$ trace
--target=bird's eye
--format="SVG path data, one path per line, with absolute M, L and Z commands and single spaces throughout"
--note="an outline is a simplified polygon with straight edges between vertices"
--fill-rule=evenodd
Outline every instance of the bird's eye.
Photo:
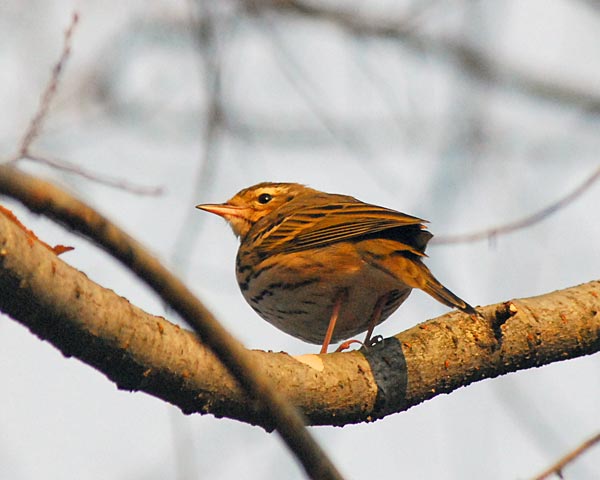
M 258 196 L 258 202 L 262 204 L 265 204 L 271 201 L 272 197 L 271 195 L 267 193 L 264 193 Z

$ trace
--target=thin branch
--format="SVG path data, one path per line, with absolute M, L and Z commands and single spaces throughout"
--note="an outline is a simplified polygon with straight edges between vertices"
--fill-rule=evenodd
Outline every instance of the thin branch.
M 334 24 L 356 35 L 395 39 L 401 41 L 403 45 L 417 52 L 425 52 L 443 56 L 458 64 L 462 70 L 481 80 L 524 93 L 554 103 L 560 103 L 593 112 L 600 112 L 600 95 L 581 89 L 566 86 L 552 81 L 547 78 L 540 78 L 502 64 L 472 46 L 450 38 L 435 38 L 418 32 L 412 23 L 406 19 L 383 19 L 373 20 L 316 2 L 312 3 L 300 0 L 245 0 L 254 8 L 266 8 L 285 13 L 289 12 Z
M 600 13 L 600 1 L 598 0 L 579 0 L 579 4 L 580 3 L 587 7 L 592 9 L 592 13 L 596 14 Z
M 220 325 L 214 317 L 180 280 L 169 271 L 138 242 L 89 206 L 52 184 L 38 179 L 12 167 L 0 165 L 0 193 L 10 196 L 20 201 L 33 212 L 45 215 L 95 243 L 131 270 L 160 296 L 170 308 L 179 314 L 218 358 L 250 397 L 249 408 L 255 411 L 265 424 L 273 425 L 303 466 L 312 479 L 341 479 L 341 476 L 324 452 L 305 428 L 305 419 L 261 371 L 254 357 L 228 332 Z M 5 257 L 11 252 L 4 248 Z
M 102 176 L 96 173 L 84 169 L 78 165 L 73 164 L 66 161 L 53 159 L 43 155 L 32 153 L 28 151 L 21 159 L 34 161 L 38 163 L 45 164 L 55 169 L 72 173 L 97 183 L 121 190 L 130 192 L 138 195 L 155 196 L 163 194 L 163 187 L 142 186 L 134 184 L 118 178 L 107 176 Z
M 554 474 L 563 479 L 562 471 L 568 464 L 572 462 L 586 451 L 598 443 L 600 443 L 600 433 L 599 433 L 584 442 L 553 465 L 538 475 L 532 480 L 543 480 Z
M 530 227 L 544 220 L 559 210 L 564 208 L 573 202 L 590 188 L 600 177 L 600 167 L 598 167 L 587 179 L 571 192 L 564 197 L 536 212 L 519 220 L 496 227 L 468 234 L 462 234 L 451 236 L 444 236 L 434 237 L 431 243 L 439 245 L 443 244 L 466 243 L 484 240 L 490 241 L 501 235 L 507 234 L 515 231 Z
M 61 77 L 71 53 L 73 36 L 79 20 L 79 14 L 75 11 L 72 16 L 71 22 L 65 32 L 62 51 L 58 60 L 52 70 L 50 78 L 41 97 L 39 106 L 22 138 L 16 155 L 4 163 L 11 166 L 22 160 L 29 160 L 48 165 L 56 169 L 69 172 L 97 183 L 141 195 L 158 195 L 162 193 L 162 188 L 139 186 L 126 181 L 103 176 L 87 171 L 76 165 L 62 160 L 51 159 L 44 155 L 35 154 L 31 152 L 31 145 L 39 135 L 47 116 L 52 102 L 57 92 Z
M 372 421 L 408 409 L 436 396 L 484 379 L 600 351 L 600 280 L 585 284 L 544 295 L 478 308 L 485 318 L 475 320 L 459 312 L 452 312 L 404 331 L 367 350 L 295 357 L 282 352 L 244 351 L 254 367 L 254 374 L 264 378 L 303 412 L 310 425 L 341 425 Z M 144 312 L 110 289 L 101 287 L 28 236 L 17 224 L 0 213 L 0 309 L 69 356 L 74 356 L 103 372 L 122 389 L 143 391 L 176 405 L 186 412 L 224 416 L 271 429 L 277 418 L 266 413 L 253 396 L 249 396 L 207 346 L 208 337 L 201 343 L 195 335 L 159 317 Z M 0 182 L 1 190 L 6 191 L 5 182 Z
M 334 119 L 324 106 L 322 100 L 315 94 L 318 90 L 308 74 L 308 70 L 299 62 L 295 58 L 276 24 L 259 10 L 257 17 L 263 26 L 260 30 L 268 35 L 277 62 L 282 73 L 307 107 L 333 139 L 338 140 L 352 156 L 356 166 L 364 171 L 366 175 L 372 178 L 391 192 L 395 192 L 397 187 L 390 177 L 380 172 L 381 168 L 376 169 L 370 168 L 363 160 L 372 156 L 365 144 L 358 133 L 362 134 L 363 128 L 351 132 Z M 253 9 L 249 8 L 251 14 Z
M 57 91 L 60 79 L 66 63 L 71 53 L 72 39 L 74 32 L 79 20 L 78 12 L 74 12 L 72 16 L 71 22 L 65 32 L 62 51 L 59 59 L 52 69 L 51 77 L 41 98 L 39 107 L 35 115 L 32 119 L 24 135 L 19 147 L 18 159 L 26 156 L 31 144 L 39 134 L 51 103 Z
M 190 0 L 189 18 L 196 49 L 199 55 L 199 63 L 202 67 L 205 95 L 207 102 L 203 125 L 200 135 L 202 148 L 199 158 L 200 164 L 197 169 L 192 193 L 197 199 L 200 194 L 207 195 L 214 184 L 215 170 L 218 164 L 217 151 L 222 130 L 227 129 L 227 125 L 224 121 L 224 108 L 222 94 L 222 54 L 219 39 L 226 34 L 227 29 L 219 23 L 215 10 L 218 6 L 211 1 L 199 0 L 194 1 Z M 172 263 L 181 275 L 185 274 L 191 249 L 197 240 L 202 223 L 195 221 L 196 212 L 190 207 L 175 238 L 172 256 Z M 196 202 L 190 201 L 190 205 Z

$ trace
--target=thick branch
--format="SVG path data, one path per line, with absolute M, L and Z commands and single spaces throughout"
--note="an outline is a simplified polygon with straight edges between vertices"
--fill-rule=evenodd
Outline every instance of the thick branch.
M 280 391 L 275 388 L 256 366 L 255 360 L 232 335 L 227 332 L 185 285 L 165 268 L 136 241 L 89 206 L 57 187 L 11 167 L 0 165 L 0 193 L 7 194 L 21 201 L 32 211 L 42 213 L 91 239 L 133 271 L 156 292 L 175 311 L 189 324 L 248 394 L 251 400 L 245 407 L 255 410 L 254 414 L 263 417 L 263 423 L 275 428 L 301 463 L 310 477 L 316 479 L 340 479 L 341 476 L 324 452 L 304 427 L 304 419 Z M 9 295 L 18 298 L 18 292 L 32 279 L 27 275 L 23 282 L 7 284 Z M 65 289 L 79 298 L 78 284 L 74 290 Z M 3 249 L 6 255 L 12 258 L 13 250 Z M 51 287 L 43 283 L 37 285 L 42 289 Z M 37 314 L 46 314 L 41 308 Z M 36 242 L 30 239 L 30 244 L 35 246 Z M 13 309 L 6 311 L 16 315 Z M 5 235 L 5 230 L 0 230 L 1 235 Z M 104 303 L 95 303 L 96 308 Z M 68 303 L 73 299 L 62 299 Z M 51 276 L 43 280 L 53 280 Z
M 359 351 L 295 358 L 283 353 L 249 352 L 254 365 L 304 412 L 310 424 L 340 425 L 374 420 L 406 409 L 441 393 L 447 393 L 478 380 L 596 352 L 600 349 L 600 281 L 593 282 L 545 295 L 481 308 L 486 320 L 475 320 L 456 311 L 410 329 L 386 340 L 366 353 Z M 68 356 L 74 356 L 98 369 L 123 389 L 143 391 L 179 406 L 184 412 L 210 413 L 272 428 L 270 417 L 257 409 L 213 354 L 190 333 L 159 317 L 147 314 L 110 290 L 100 287 L 35 241 L 13 222 L 0 214 L 0 308 L 40 337 L 49 341 Z

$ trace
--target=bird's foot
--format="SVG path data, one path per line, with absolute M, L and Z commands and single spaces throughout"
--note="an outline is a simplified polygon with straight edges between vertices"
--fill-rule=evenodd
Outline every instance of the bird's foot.
M 351 345 L 355 343 L 359 344 L 364 347 L 365 345 L 364 343 L 360 341 L 355 339 L 351 339 L 346 341 L 341 344 L 340 344 L 336 350 L 336 352 L 341 352 L 348 349 Z
M 384 339 L 382 335 L 377 335 L 365 342 L 363 345 L 366 348 L 373 348 L 383 344 L 384 340 Z
M 339 345 L 335 352 L 341 352 L 348 349 L 353 344 L 359 344 L 363 348 L 367 349 L 376 347 L 381 344 L 383 344 L 384 339 L 382 335 L 378 335 L 372 338 L 371 338 L 364 342 L 354 339 L 348 340 Z

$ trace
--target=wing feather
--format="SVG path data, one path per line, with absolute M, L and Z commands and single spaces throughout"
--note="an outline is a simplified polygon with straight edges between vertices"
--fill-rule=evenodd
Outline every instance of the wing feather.
M 269 229 L 263 233 L 256 243 L 256 248 L 266 252 L 273 253 L 283 251 L 289 252 L 320 247 L 347 240 L 368 236 L 388 230 L 409 226 L 418 227 L 417 234 L 424 229 L 425 220 L 382 207 L 363 203 L 354 199 L 349 201 L 331 202 L 324 205 L 304 206 L 292 209 L 288 212 L 283 212 L 279 220 Z M 414 250 L 415 246 L 407 245 L 409 250 Z

